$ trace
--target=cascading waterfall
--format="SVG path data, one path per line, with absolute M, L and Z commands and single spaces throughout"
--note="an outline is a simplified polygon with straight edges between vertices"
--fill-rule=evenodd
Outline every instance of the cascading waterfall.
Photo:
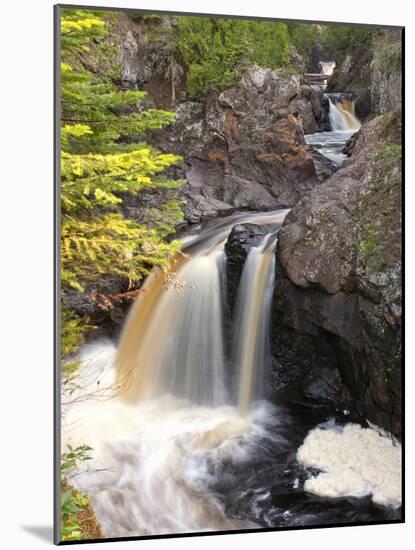
M 235 352 L 236 362 L 240 370 L 240 376 L 238 400 L 238 410 L 241 415 L 248 415 L 250 404 L 253 398 L 264 398 L 266 384 L 265 375 L 265 366 L 268 354 L 269 321 L 274 279 L 275 260 L 274 253 L 276 241 L 276 235 L 267 235 L 259 246 L 253 248 L 249 253 L 243 271 L 238 293 L 235 321 Z
M 344 151 L 344 147 L 348 139 L 359 129 L 361 125 L 355 113 L 355 106 L 354 101 L 346 96 L 338 94 L 326 94 L 325 96 L 328 101 L 331 131 L 319 132 L 305 135 L 305 139 L 306 143 L 312 146 L 331 161 L 339 168 L 343 162 L 347 157 Z
M 105 536 L 123 536 L 256 527 L 256 523 L 229 518 L 211 486 L 222 477 L 211 468 L 220 468 L 222 464 L 249 462 L 261 446 L 260 440 L 265 437 L 264 422 L 272 409 L 262 401 L 252 405 L 253 400 L 264 396 L 261 386 L 266 360 L 268 315 L 273 286 L 275 234 L 270 234 L 249 253 L 243 272 L 238 299 L 234 358 L 239 374 L 239 404 L 235 406 L 235 393 L 227 385 L 225 372 L 224 323 L 223 301 L 226 290 L 224 245 L 231 228 L 239 221 L 280 225 L 287 211 L 259 214 L 239 214 L 187 241 L 183 252 L 174 256 L 169 271 L 156 270 L 149 276 L 126 321 L 118 348 L 102 343 L 85 348 L 80 362 L 87 383 L 72 396 L 76 404 L 64 412 L 63 448 L 69 443 L 74 447 L 87 441 L 94 449 L 94 460 L 74 478 L 74 485 L 89 495 Z
M 323 62 L 325 61 L 321 62 L 320 63 L 321 69 L 321 73 L 325 75 L 330 76 L 332 75 L 336 64 L 334 61 L 329 61 Z
M 217 223 L 186 242 L 184 252 L 176 255 L 168 271 L 154 271 L 148 278 L 127 319 L 118 348 L 108 341 L 86 345 L 80 356 L 81 383 L 70 395 L 71 406 L 63 406 L 63 450 L 69 444 L 74 448 L 85 443 L 93 447 L 93 458 L 74 473 L 71 482 L 79 490 L 88 494 L 105 537 L 121 537 L 268 527 L 303 521 L 298 503 L 292 513 L 281 512 L 281 494 L 275 503 L 269 487 L 281 477 L 281 463 L 290 480 L 282 480 L 285 487 L 298 485 L 299 469 L 290 459 L 304 438 L 305 432 L 288 447 L 286 423 L 291 438 L 296 431 L 284 412 L 265 401 L 271 303 L 274 285 L 276 232 L 267 234 L 260 244 L 249 251 L 242 273 L 233 320 L 233 358 L 227 357 L 224 348 L 225 335 L 223 303 L 226 291 L 224 244 L 231 229 L 238 221 L 280 225 L 288 211 L 260 214 L 239 214 Z M 313 441 L 301 451 L 301 461 L 320 464 Z M 238 375 L 236 388 L 226 383 L 226 365 L 231 358 Z M 326 494 L 319 478 L 313 492 Z M 396 492 L 394 486 L 385 495 L 396 500 Z M 366 487 L 366 471 L 361 471 L 361 485 Z M 311 516 L 306 506 L 304 511 L 307 522 Z M 395 480 L 394 469 L 388 479 Z
M 339 102 L 329 96 L 329 116 L 331 127 L 333 131 L 357 131 L 361 125 L 355 113 L 354 101 L 342 98 Z
M 181 295 L 176 296 L 176 311 L 173 322 L 174 328 L 170 327 L 170 334 L 158 335 L 163 343 L 162 362 L 159 368 L 159 386 L 163 392 L 170 392 L 198 404 L 210 406 L 218 406 L 227 402 L 224 373 L 223 337 L 222 324 L 222 302 L 218 261 L 222 252 L 216 250 L 207 254 L 198 255 L 184 265 L 181 275 L 186 285 Z M 164 308 L 162 302 L 159 307 Z
M 160 272 L 151 275 L 129 316 L 120 341 L 116 360 L 118 376 L 117 380 L 123 400 L 131 402 L 170 393 L 199 405 L 214 406 L 230 403 L 229 391 L 226 387 L 224 361 L 223 327 L 223 295 L 224 243 L 232 225 L 218 228 L 196 247 L 196 251 L 189 256 L 179 255 L 174 259 L 170 269 L 179 280 L 169 284 L 166 273 Z M 259 364 L 255 367 L 260 373 L 264 362 L 266 331 L 266 305 L 272 292 L 272 266 L 275 238 L 265 238 L 261 246 L 253 249 L 249 255 L 242 277 L 236 325 L 243 331 L 234 339 L 238 342 L 234 356 L 241 375 L 240 412 L 247 413 L 251 396 L 260 397 L 258 391 L 252 390 L 254 362 Z M 285 212 L 264 214 L 264 220 L 282 220 Z

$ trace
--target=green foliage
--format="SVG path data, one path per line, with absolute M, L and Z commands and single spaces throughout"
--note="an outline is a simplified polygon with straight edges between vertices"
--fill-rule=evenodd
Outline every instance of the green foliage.
M 124 193 L 138 194 L 144 190 L 157 189 L 161 192 L 177 189 L 183 182 L 164 177 L 163 172 L 180 159 L 174 155 L 161 153 L 144 143 L 145 132 L 162 128 L 174 121 L 174 114 L 163 110 L 142 110 L 139 106 L 145 95 L 143 91 L 121 91 L 113 81 L 118 66 L 118 45 L 111 32 L 113 17 L 96 11 L 66 8 L 62 11 L 61 24 L 61 275 L 63 293 L 70 289 L 80 292 L 99 277 L 114 276 L 125 278 L 129 285 L 138 283 L 153 266 L 166 266 L 171 255 L 178 247 L 176 243 L 168 243 L 165 239 L 173 230 L 182 215 L 174 194 L 170 194 L 172 205 L 167 204 L 161 208 L 159 225 L 150 219 L 138 224 L 124 218 L 118 210 Z M 62 355 L 66 356 L 74 352 L 82 340 L 87 322 L 64 309 L 62 316 Z
M 381 72 L 387 75 L 395 71 L 401 71 L 402 61 L 402 53 L 401 32 L 399 31 L 387 29 L 380 31 L 374 36 L 373 43 L 373 65 Z
M 61 537 L 62 541 L 81 540 L 85 537 L 84 536 L 78 520 L 77 516 L 81 509 L 78 503 L 76 496 L 75 497 L 71 488 L 62 493 L 60 506 L 61 514 Z M 76 494 L 81 495 L 81 492 Z
M 316 44 L 318 37 L 320 31 L 318 25 L 306 23 L 291 23 L 287 25 L 290 41 L 292 45 L 304 59 L 306 62 L 310 57 L 312 48 Z
M 385 260 L 385 254 L 382 246 L 380 243 L 379 232 L 375 228 L 368 226 L 363 237 L 359 240 L 359 251 L 366 265 L 375 266 L 379 269 L 382 267 Z
M 61 472 L 63 476 L 63 481 L 68 481 L 64 474 L 68 470 L 73 469 L 77 467 L 82 463 L 91 460 L 90 451 L 94 450 L 86 444 L 82 445 L 75 448 L 68 444 L 67 448 L 67 452 L 63 453 L 61 457 Z
M 389 168 L 393 165 L 400 164 L 402 155 L 402 145 L 394 143 L 384 145 L 380 150 L 379 155 L 383 157 L 383 159 L 386 163 L 387 167 Z
M 275 69 L 286 66 L 289 61 L 289 47 L 290 43 L 287 25 L 282 23 L 205 17 L 181 16 L 179 20 L 179 31 L 178 48 L 181 56 L 188 68 L 187 81 L 189 93 L 193 95 L 205 92 L 211 85 L 221 90 L 233 84 L 245 66 L 250 63 L 256 63 L 263 67 Z
M 322 37 L 322 44 L 326 47 L 335 51 L 337 56 L 345 54 L 352 46 L 363 46 L 369 48 L 371 47 L 373 38 L 375 34 L 375 30 L 372 28 L 350 26 L 332 25 L 328 25 L 323 28 Z
M 90 508 L 90 503 L 88 497 L 84 493 L 77 491 L 69 485 L 69 478 L 68 473 L 74 470 L 81 464 L 92 459 L 90 453 L 93 449 L 86 445 L 82 445 L 74 449 L 68 444 L 68 451 L 62 454 L 61 461 L 61 473 L 62 477 L 61 488 L 60 513 L 61 517 L 61 537 L 62 541 L 81 540 L 88 538 L 88 533 L 81 523 L 80 518 L 80 514 Z
M 64 310 L 62 311 L 61 328 L 61 353 L 64 358 L 75 352 L 83 341 L 86 323 L 86 320 L 82 319 L 71 312 Z M 66 276 L 73 280 L 74 278 L 69 271 L 63 271 L 62 276 Z

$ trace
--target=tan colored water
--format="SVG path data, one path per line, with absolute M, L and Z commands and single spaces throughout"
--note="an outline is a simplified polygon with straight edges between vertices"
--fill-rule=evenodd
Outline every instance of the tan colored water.
M 240 371 L 240 379 L 238 401 L 238 411 L 243 416 L 248 414 L 254 390 L 254 374 L 261 380 L 264 375 L 264 363 L 266 356 L 266 342 L 269 312 L 266 307 L 267 303 L 267 286 L 272 285 L 273 277 L 275 241 L 268 249 L 264 250 L 267 240 L 265 239 L 260 247 L 252 249 L 247 259 L 240 284 L 239 311 L 235 320 L 235 328 L 237 332 L 237 355 Z
M 360 128 L 361 124 L 357 118 L 355 112 L 354 102 L 347 99 L 343 99 L 338 103 L 329 98 L 330 106 L 329 116 L 332 130 L 336 131 L 347 131 L 354 130 L 356 131 Z
M 165 343 L 162 339 L 170 327 L 177 303 L 174 299 L 174 295 L 167 276 L 163 271 L 157 270 L 150 275 L 144 285 L 141 294 L 136 300 L 128 317 L 123 330 L 116 357 L 117 377 L 117 385 L 121 388 L 122 398 L 127 401 L 134 402 L 143 397 L 149 392 L 154 375 L 155 366 L 158 362 L 157 357 Z M 170 268 L 171 273 L 177 273 L 187 261 L 187 256 L 178 253 L 172 260 Z M 163 308 L 157 307 L 163 296 Z
M 220 269 L 224 259 L 223 246 L 234 223 L 207 230 L 205 239 L 193 245 L 195 250 L 188 255 L 178 254 L 172 261 L 170 276 L 160 271 L 155 272 L 148 278 L 125 323 L 116 357 L 117 381 L 122 399 L 131 403 L 169 393 L 200 405 L 219 406 L 231 402 L 226 386 L 224 362 L 222 294 Z M 255 257 L 255 277 L 249 276 L 243 284 L 240 325 L 246 328 L 245 337 L 239 337 L 238 367 L 242 373 L 241 384 L 245 388 L 239 396 L 244 402 L 242 409 L 246 412 L 252 391 L 247 388 L 252 383 L 254 364 L 265 352 L 260 340 L 266 328 L 260 321 L 264 293 L 273 256 L 272 249 L 264 253 L 259 248 L 248 263 Z M 249 214 L 243 216 L 242 222 L 271 223 L 281 223 L 288 211 L 278 211 L 259 215 Z M 176 284 L 171 284 L 172 274 L 182 282 L 177 289 Z M 244 296 L 246 292 L 249 297 L 247 302 Z

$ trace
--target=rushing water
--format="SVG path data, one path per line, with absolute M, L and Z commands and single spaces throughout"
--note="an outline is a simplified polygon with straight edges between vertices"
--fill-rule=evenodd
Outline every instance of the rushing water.
M 351 419 L 341 415 L 327 424 L 328 412 L 313 413 L 292 405 L 289 410 L 273 406 L 267 401 L 270 384 L 269 330 L 275 271 L 275 250 L 278 234 L 274 229 L 248 254 L 240 281 L 231 331 L 225 330 L 224 309 L 226 298 L 224 245 L 233 225 L 243 222 L 279 226 L 288 211 L 263 213 L 239 213 L 213 223 L 185 239 L 183 251 L 175 256 L 168 271 L 156 271 L 149 276 L 127 319 L 117 349 L 112 342 L 97 342 L 84 347 L 81 354 L 80 383 L 71 395 L 70 404 L 64 406 L 62 448 L 88 443 L 93 449 L 93 459 L 73 474 L 72 483 L 88 494 L 106 537 L 114 537 L 288 526 L 371 521 L 398 518 L 400 450 L 387 435 L 340 427 Z M 326 468 L 328 473 L 315 476 L 306 468 Z M 372 464 L 376 456 L 383 458 L 374 476 Z M 237 375 L 230 380 L 226 375 L 229 368 Z M 308 431 L 325 422 L 318 430 Z
M 331 160 L 338 168 L 347 157 L 342 151 L 349 138 L 359 129 L 361 125 L 355 113 L 354 101 L 350 99 L 345 99 L 335 94 L 332 96 L 328 95 L 329 107 L 329 118 L 331 127 L 331 131 L 317 133 L 305 135 L 305 139 L 307 144 L 311 145 L 330 160 Z
M 240 371 L 240 379 L 238 397 L 238 407 L 241 415 L 248 414 L 252 399 L 262 399 L 266 397 L 267 377 L 266 363 L 269 359 L 269 337 L 270 309 L 274 284 L 276 234 L 269 234 L 258 247 L 252 248 L 248 255 L 243 271 L 238 293 L 237 305 L 235 319 L 235 352 L 236 364 Z
M 320 62 L 321 69 L 321 73 L 325 75 L 330 76 L 333 74 L 334 69 L 336 65 L 334 61 L 324 61 Z

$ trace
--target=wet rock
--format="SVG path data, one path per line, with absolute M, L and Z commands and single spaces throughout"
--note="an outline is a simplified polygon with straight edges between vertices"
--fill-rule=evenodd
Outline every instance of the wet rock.
M 342 153 L 350 157 L 356 144 L 361 133 L 361 129 L 359 131 L 354 133 L 347 141 L 342 150 Z
M 338 169 L 337 165 L 317 150 L 313 149 L 312 153 L 313 157 L 314 166 L 318 177 L 321 182 L 325 181 L 327 179 Z
M 401 432 L 401 278 L 401 235 L 400 112 L 396 111 L 373 119 L 362 128 L 349 160 L 332 176 L 299 202 L 287 216 L 279 233 L 277 256 L 277 280 L 274 302 L 274 332 L 273 341 L 277 383 L 284 384 L 300 399 L 311 399 L 317 402 L 330 402 L 339 408 L 347 406 L 372 422 L 399 436 Z M 332 380 L 325 391 L 325 380 Z
M 226 215 L 232 213 L 235 209 L 228 204 L 216 199 L 204 196 L 198 193 L 194 193 L 191 189 L 185 189 L 182 196 L 187 199 L 184 208 L 184 219 L 190 224 L 194 225 L 218 216 Z

